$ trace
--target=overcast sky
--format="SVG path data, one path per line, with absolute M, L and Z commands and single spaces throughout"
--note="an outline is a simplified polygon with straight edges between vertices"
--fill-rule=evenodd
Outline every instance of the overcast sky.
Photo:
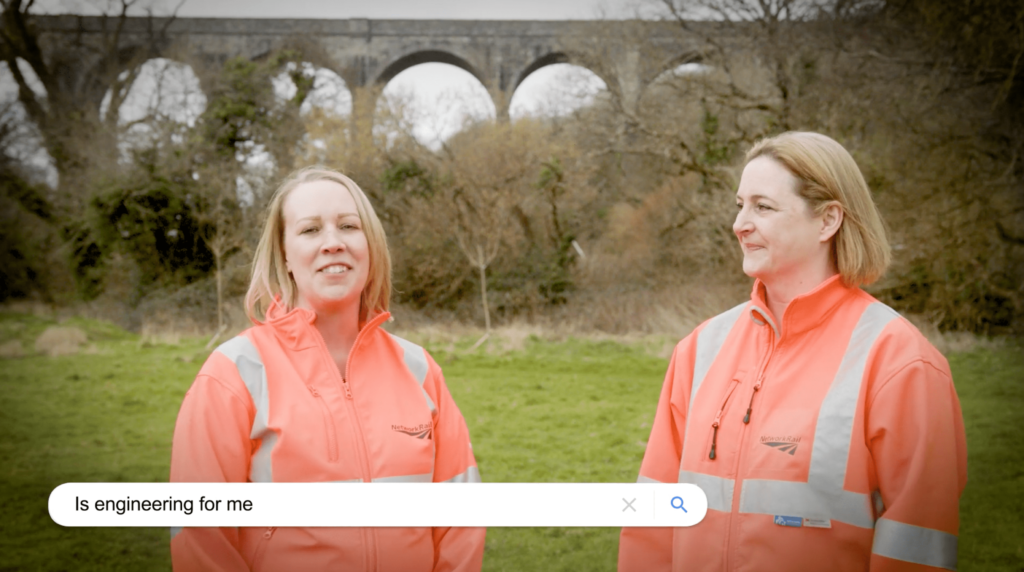
M 359 0 L 208 0 L 186 0 L 178 12 L 179 17 L 280 18 L 345 19 L 352 18 L 391 19 L 459 19 L 540 20 L 627 18 L 635 14 L 638 8 L 649 7 L 659 0 Z M 41 13 L 95 13 L 119 5 L 105 0 L 37 0 L 36 9 Z M 157 14 L 165 14 L 172 10 L 178 0 L 140 0 L 138 12 L 143 13 L 149 7 Z

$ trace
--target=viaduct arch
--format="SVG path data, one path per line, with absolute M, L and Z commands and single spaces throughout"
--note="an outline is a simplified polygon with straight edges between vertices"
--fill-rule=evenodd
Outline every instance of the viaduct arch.
M 147 49 L 151 58 L 172 52 L 215 65 L 237 56 L 256 59 L 285 46 L 301 46 L 311 62 L 336 72 L 350 88 L 382 85 L 406 68 L 422 63 L 437 62 L 455 65 L 474 75 L 492 95 L 499 118 L 507 118 L 510 99 L 519 83 L 536 70 L 555 63 L 571 63 L 587 67 L 602 79 L 626 111 L 634 111 L 644 87 L 672 65 L 685 59 L 691 61 L 701 48 L 699 38 L 683 36 L 678 27 L 658 22 L 626 21 L 485 21 L 463 20 L 381 20 L 359 19 L 335 20 L 179 18 L 173 19 L 127 18 L 120 35 L 122 50 Z M 96 62 L 89 62 L 89 46 L 103 42 L 111 23 L 100 17 L 62 16 L 38 16 L 35 20 L 44 42 L 82 51 L 82 65 L 64 70 L 68 81 L 83 84 Z M 152 52 L 155 33 L 157 50 Z

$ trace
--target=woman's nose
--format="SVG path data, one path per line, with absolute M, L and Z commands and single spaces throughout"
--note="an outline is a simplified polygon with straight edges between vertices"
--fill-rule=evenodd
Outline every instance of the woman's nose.
M 740 209 L 737 214 L 733 224 L 733 231 L 737 236 L 748 233 L 752 227 L 746 215 L 746 209 Z
M 345 249 L 345 244 L 338 229 L 329 229 L 324 236 L 324 242 L 321 248 L 322 251 L 326 253 L 341 251 Z

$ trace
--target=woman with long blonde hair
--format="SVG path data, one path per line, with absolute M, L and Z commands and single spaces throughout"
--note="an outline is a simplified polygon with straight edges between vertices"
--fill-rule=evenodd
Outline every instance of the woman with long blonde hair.
M 380 328 L 390 315 L 391 265 L 384 230 L 367 197 L 354 181 L 334 170 L 311 166 L 287 176 L 270 200 L 263 232 L 255 256 L 245 309 L 255 325 L 216 349 L 207 360 L 184 399 L 175 427 L 171 465 L 172 482 L 338 482 L 336 495 L 358 495 L 356 482 L 480 482 L 465 422 L 445 384 L 441 369 L 424 349 Z M 485 530 L 470 528 L 262 528 L 188 528 L 172 530 L 171 550 L 174 570 L 283 570 L 478 571 L 481 565 Z

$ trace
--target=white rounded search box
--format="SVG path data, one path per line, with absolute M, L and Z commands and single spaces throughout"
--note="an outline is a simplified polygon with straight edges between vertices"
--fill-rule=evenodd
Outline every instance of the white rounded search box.
M 307 526 L 431 527 L 438 526 L 537 527 L 685 527 L 700 523 L 707 511 L 707 498 L 700 488 L 691 484 L 527 483 L 270 483 L 65 483 L 52 490 L 49 500 L 49 513 L 54 522 L 66 527 Z

